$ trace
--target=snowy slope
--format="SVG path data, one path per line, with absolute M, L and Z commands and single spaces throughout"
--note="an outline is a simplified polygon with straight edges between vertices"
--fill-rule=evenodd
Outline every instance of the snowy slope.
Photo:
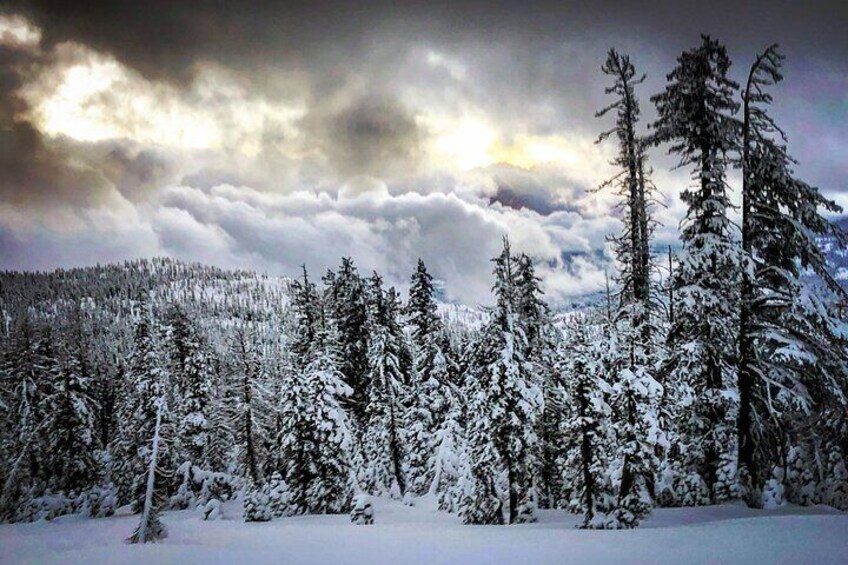
M 238 502 L 227 503 L 225 513 L 231 519 L 206 523 L 191 511 L 164 513 L 171 534 L 163 543 L 131 546 L 121 542 L 135 527 L 138 516 L 121 516 L 97 520 L 66 517 L 47 523 L 0 525 L 0 563 L 54 563 L 91 565 L 97 563 L 239 563 L 349 563 L 378 564 L 453 563 L 484 564 L 507 563 L 683 563 L 693 565 L 700 563 L 799 563 L 834 564 L 848 561 L 848 516 L 827 507 L 788 507 L 775 511 L 758 511 L 737 505 L 659 510 L 637 530 L 591 531 L 574 529 L 576 518 L 561 511 L 541 511 L 539 523 L 513 526 L 464 526 L 456 516 L 438 512 L 424 500 L 412 509 L 392 500 L 375 501 L 376 523 L 372 526 L 353 526 L 346 516 L 301 516 L 264 523 L 243 523 Z

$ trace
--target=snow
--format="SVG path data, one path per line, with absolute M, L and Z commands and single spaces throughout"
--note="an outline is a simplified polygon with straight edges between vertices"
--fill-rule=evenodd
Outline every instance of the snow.
M 538 523 L 507 526 L 465 526 L 457 516 L 436 511 L 433 498 L 419 498 L 413 508 L 389 499 L 373 498 L 375 524 L 364 528 L 351 523 L 348 515 L 289 517 L 262 523 L 243 523 L 240 502 L 225 503 L 223 521 L 203 521 L 200 513 L 192 511 L 165 512 L 162 517 L 169 527 L 169 537 L 157 544 L 129 545 L 122 542 L 137 525 L 138 517 L 122 512 L 111 518 L 93 519 L 67 515 L 49 522 L 0 525 L 0 563 L 55 563 L 72 564 L 227 563 L 366 563 L 370 564 L 525 563 L 717 563 L 845 563 L 848 558 L 848 515 L 825 506 L 802 507 L 787 506 L 774 510 L 751 510 L 740 504 L 692 508 L 658 509 L 636 530 L 599 531 L 574 529 L 579 517 L 560 511 L 541 510 Z

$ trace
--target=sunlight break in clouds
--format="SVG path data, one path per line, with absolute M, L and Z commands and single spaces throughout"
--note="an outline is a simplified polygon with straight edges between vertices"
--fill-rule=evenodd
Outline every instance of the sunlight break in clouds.
M 256 140 L 257 132 L 265 121 L 273 121 L 293 130 L 293 123 L 306 113 L 302 104 L 286 105 L 248 97 L 241 86 L 232 83 L 226 73 L 209 66 L 201 67 L 188 97 L 170 85 L 148 81 L 110 57 L 78 45 L 65 43 L 56 47 L 57 62 L 43 71 L 38 80 L 24 89 L 24 95 L 33 108 L 32 115 L 45 133 L 51 136 L 63 135 L 79 141 L 94 142 L 117 138 L 184 149 L 233 149 L 253 158 L 260 150 Z

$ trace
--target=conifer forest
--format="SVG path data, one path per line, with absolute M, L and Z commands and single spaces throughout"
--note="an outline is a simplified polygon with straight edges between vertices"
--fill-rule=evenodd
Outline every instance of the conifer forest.
M 783 80 L 784 53 L 777 44 L 734 56 L 715 38 L 704 34 L 677 57 L 658 92 L 646 91 L 638 54 L 611 50 L 595 64 L 605 83 L 605 105 L 594 110 L 597 141 L 614 149 L 614 176 L 593 189 L 615 199 L 616 229 L 606 238 L 615 258 L 603 291 L 579 306 L 563 307 L 548 302 L 538 260 L 505 234 L 490 264 L 490 305 L 464 304 L 445 298 L 441 282 L 420 258 L 401 292 L 378 272 L 365 272 L 355 256 L 339 258 L 336 268 L 316 273 L 304 254 L 300 272 L 282 277 L 167 258 L 136 259 L 82 268 L 0 272 L 0 519 L 4 523 L 60 523 L 70 514 L 97 520 L 133 516 L 121 540 L 131 544 L 166 540 L 181 509 L 201 523 L 222 519 L 243 523 L 244 532 L 262 532 L 260 522 L 286 523 L 301 515 L 344 515 L 344 523 L 379 525 L 386 504 L 432 510 L 464 525 L 534 524 L 542 516 L 571 515 L 578 530 L 640 529 L 660 510 L 729 505 L 741 512 L 828 506 L 837 515 L 848 511 L 848 296 L 844 272 L 848 241 L 837 203 L 796 174 L 791 141 L 771 113 Z M 657 213 L 668 193 L 678 194 L 687 207 L 673 247 L 656 243 Z M 665 186 L 658 162 L 668 157 L 690 176 L 688 186 Z

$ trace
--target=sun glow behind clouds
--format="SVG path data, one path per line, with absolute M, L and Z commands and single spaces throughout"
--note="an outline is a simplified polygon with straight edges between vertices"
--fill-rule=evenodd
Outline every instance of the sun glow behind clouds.
M 429 115 L 419 116 L 419 122 L 427 129 L 431 136 L 428 153 L 435 166 L 464 171 L 500 164 L 504 164 L 529 171 L 542 167 L 557 169 L 568 172 L 569 177 L 588 186 L 596 186 L 611 175 L 609 148 L 596 145 L 590 139 L 579 136 L 518 134 L 511 136 L 500 130 L 481 114 L 470 113 L 465 116 L 457 118 Z
M 273 103 L 263 99 L 250 97 L 222 71 L 211 67 L 199 69 L 193 89 L 186 93 L 166 84 L 149 81 L 111 58 L 75 44 L 62 44 L 57 47 L 57 63 L 43 72 L 38 80 L 26 86 L 23 93 L 33 109 L 31 114 L 42 131 L 51 136 L 63 135 L 79 141 L 94 142 L 110 139 L 128 139 L 142 143 L 198 150 L 233 150 L 248 157 L 256 157 L 263 125 L 272 122 L 287 130 L 288 137 L 294 138 L 293 123 L 306 112 L 302 104 Z

